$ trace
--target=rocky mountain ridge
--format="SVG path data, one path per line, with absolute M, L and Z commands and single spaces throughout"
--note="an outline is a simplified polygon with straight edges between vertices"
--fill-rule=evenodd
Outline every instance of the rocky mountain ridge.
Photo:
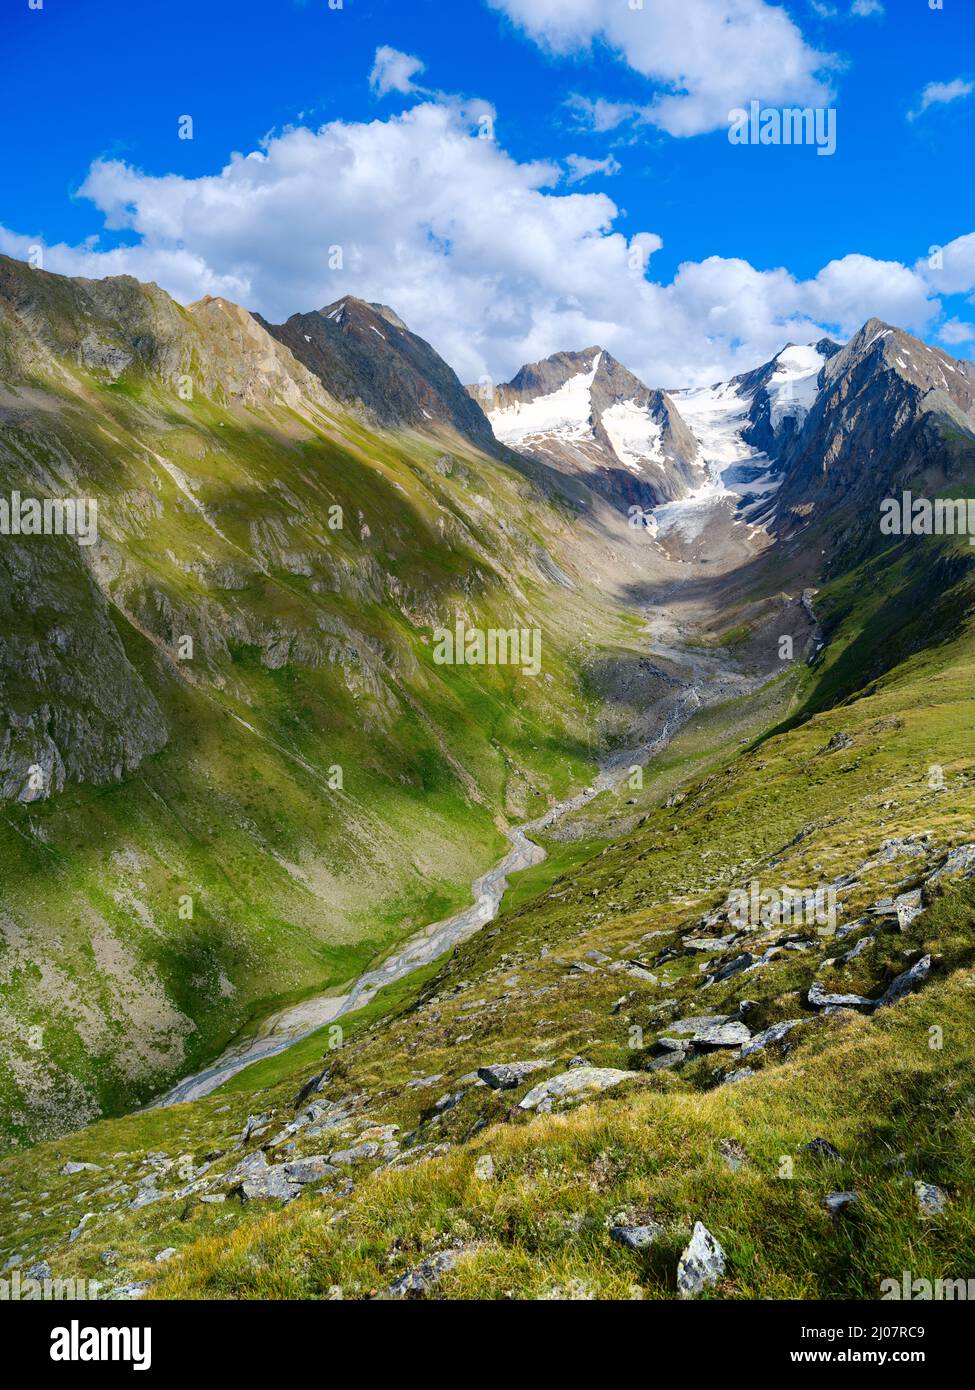
M 494 451 L 494 438 L 480 407 L 463 388 L 457 376 L 426 342 L 411 332 L 394 311 L 380 304 L 369 304 L 352 296 L 346 296 L 317 312 L 295 314 L 284 324 L 274 326 L 256 314 L 256 321 L 316 377 L 337 401 L 364 409 L 380 426 L 428 429 L 437 423 L 451 426 L 481 450 Z

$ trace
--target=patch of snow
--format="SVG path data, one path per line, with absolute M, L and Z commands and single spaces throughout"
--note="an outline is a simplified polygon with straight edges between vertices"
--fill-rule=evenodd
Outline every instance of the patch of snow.
M 602 423 L 615 453 L 625 467 L 638 474 L 643 473 L 643 464 L 650 463 L 660 470 L 664 465 L 664 456 L 661 447 L 661 427 L 645 407 L 638 406 L 634 400 L 615 404 L 603 412 Z
M 814 403 L 818 394 L 818 376 L 825 360 L 813 345 L 788 347 L 777 356 L 775 370 L 767 389 L 770 397 L 772 426 L 776 429 L 786 417 L 795 417 L 800 423 Z
M 602 354 L 597 352 L 590 370 L 571 377 L 556 391 L 527 402 L 519 402 L 491 411 L 489 417 L 497 440 L 512 446 L 540 435 L 553 435 L 562 440 L 592 439 L 592 407 L 591 390 Z

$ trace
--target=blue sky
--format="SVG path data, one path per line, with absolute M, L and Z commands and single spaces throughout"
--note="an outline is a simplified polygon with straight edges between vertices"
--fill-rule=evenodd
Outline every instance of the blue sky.
M 276 318 L 354 293 L 389 301 L 465 375 L 510 376 L 524 358 L 599 340 L 643 374 L 679 373 L 685 380 L 750 365 L 780 343 L 823 327 L 841 336 L 872 312 L 894 318 L 959 355 L 973 355 L 975 311 L 975 210 L 970 189 L 975 110 L 975 7 L 967 0 L 884 0 L 793 0 L 782 8 L 754 0 L 645 0 L 642 15 L 621 0 L 351 0 L 334 10 L 325 0 L 102 1 L 81 6 L 46 0 L 41 11 L 10 1 L 4 18 L 6 173 L 0 192 L 0 249 L 19 256 L 41 244 L 46 269 L 97 275 L 126 271 L 158 281 L 184 301 L 204 292 L 224 293 Z M 835 109 L 838 148 L 829 158 L 808 147 L 736 147 L 727 140 L 727 112 L 755 98 L 765 106 L 809 104 Z M 653 255 L 637 286 L 625 256 L 641 233 Z M 264 149 L 258 183 L 228 168 L 232 156 Z M 177 139 L 179 116 L 193 116 L 193 140 Z M 326 269 L 328 246 L 342 246 L 342 270 Z M 942 265 L 927 265 L 932 244 L 949 248 Z M 486 121 L 494 141 L 473 143 Z M 377 67 L 377 49 L 396 51 Z

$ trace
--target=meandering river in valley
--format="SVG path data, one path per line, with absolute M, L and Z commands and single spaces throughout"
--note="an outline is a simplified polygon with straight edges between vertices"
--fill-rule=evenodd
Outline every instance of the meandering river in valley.
M 643 765 L 665 747 L 698 709 L 728 698 L 730 680 L 740 693 L 759 688 L 770 676 L 746 676 L 733 668 L 721 654 L 707 654 L 657 643 L 651 653 L 677 659 L 684 668 L 687 680 L 660 702 L 658 727 L 653 735 L 635 747 L 619 751 L 606 759 L 593 783 L 569 798 L 551 805 L 541 816 L 506 831 L 510 847 L 504 856 L 472 885 L 474 903 L 448 918 L 427 926 L 354 981 L 345 994 L 320 994 L 268 1016 L 254 1034 L 230 1044 L 220 1056 L 197 1073 L 187 1076 L 148 1108 L 159 1108 L 202 1098 L 249 1065 L 283 1052 L 313 1032 L 368 1003 L 379 990 L 435 960 L 496 918 L 511 874 L 535 866 L 546 859 L 546 851 L 531 838 L 582 807 L 623 779 L 632 765 Z

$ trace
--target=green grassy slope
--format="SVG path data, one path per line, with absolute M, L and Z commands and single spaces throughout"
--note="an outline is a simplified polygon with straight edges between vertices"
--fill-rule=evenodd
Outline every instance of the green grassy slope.
M 236 1032 L 278 1005 L 345 982 L 413 929 L 469 902 L 471 881 L 505 850 L 504 830 L 590 778 L 595 752 L 586 668 L 597 648 L 636 643 L 627 615 L 593 586 L 577 553 L 581 522 L 524 476 L 451 434 L 379 433 L 338 409 L 297 366 L 267 366 L 264 346 L 235 348 L 232 335 L 260 332 L 238 311 L 214 324 L 129 281 L 101 320 L 79 307 L 77 283 L 24 271 L 17 294 L 41 296 L 33 311 L 46 336 L 44 351 L 5 318 L 0 475 L 3 491 L 98 498 L 101 544 L 85 552 L 65 538 L 6 539 L 0 554 L 0 591 L 7 614 L 0 657 L 0 745 L 9 791 L 0 811 L 0 855 L 5 887 L 0 937 L 0 1145 L 30 1142 L 141 1103 L 218 1052 Z M 543 635 L 543 670 L 536 679 L 509 668 L 435 666 L 432 630 L 460 618 L 479 627 L 539 626 Z M 155 342 L 154 355 L 113 374 L 79 362 L 73 343 L 88 330 L 124 347 Z M 27 765 L 54 755 L 60 756 L 41 799 L 22 800 Z M 178 368 L 190 373 L 192 400 L 175 389 Z
M 564 845 L 564 877 L 540 878 L 498 920 L 343 1039 L 317 1039 L 330 1071 L 316 1096 L 341 1110 L 333 1130 L 281 1136 L 299 1088 L 324 1062 L 287 1053 L 236 1078 L 231 1090 L 191 1105 L 103 1123 L 0 1163 L 0 1256 L 46 1257 L 60 1273 L 146 1282 L 158 1297 L 370 1297 L 438 1250 L 459 1256 L 435 1292 L 456 1297 L 673 1297 L 677 1259 L 695 1221 L 705 1222 L 727 1252 L 726 1272 L 711 1297 L 877 1297 L 885 1277 L 967 1277 L 975 1251 L 971 1116 L 975 1090 L 975 1040 L 970 1019 L 975 966 L 975 887 L 958 875 L 931 881 L 950 847 L 971 842 L 975 759 L 975 634 L 961 621 L 947 640 L 900 652 L 859 689 L 837 676 L 877 600 L 864 582 L 820 595 L 832 638 L 824 658 L 806 673 L 798 716 L 707 769 L 690 770 L 679 797 L 648 798 L 639 827 L 580 864 Z M 842 941 L 804 929 L 754 970 L 706 983 L 744 944 L 698 953 L 683 938 L 717 933 L 700 920 L 752 876 L 765 886 L 811 887 L 838 879 Z M 271 1162 L 346 1149 L 375 1132 L 379 1150 L 348 1160 L 292 1203 L 200 1200 L 233 1186 L 220 1175 L 265 1143 Z M 674 1017 L 735 1014 L 745 999 L 750 1032 L 798 1019 L 788 1038 L 742 1061 L 719 1049 L 662 1072 L 650 1067 Z M 527 1089 L 577 1057 L 636 1073 L 617 1089 L 550 1116 L 525 1113 L 516 1105 Z M 806 998 L 811 985 L 878 998 L 896 976 L 929 953 L 932 971 L 918 992 L 876 1013 L 820 1013 Z M 553 1064 L 510 1091 L 493 1091 L 470 1078 L 478 1065 L 531 1059 Z M 611 1241 L 609 1226 L 654 1220 L 664 1233 L 644 1255 Z M 877 903 L 923 886 L 922 912 L 904 924 Z M 937 1184 L 946 1199 L 942 1215 L 920 1213 L 915 1182 Z M 134 1209 L 129 1204 L 155 1161 L 162 1198 Z M 822 1204 L 830 1191 L 855 1191 L 858 1201 L 834 1218 Z M 973 580 L 960 573 L 949 602 L 966 613 Z M 269 1115 L 264 1136 L 239 1144 L 245 1119 Z M 901 602 L 908 571 L 892 571 L 884 602 Z M 756 956 L 783 933 L 753 930 L 745 942 Z M 60 1177 L 66 1159 L 98 1163 L 100 1172 Z M 836 1147 L 838 1159 L 821 1158 L 803 1147 L 818 1136 Z M 478 1177 L 475 1164 L 489 1154 L 494 1176 Z M 67 1237 L 86 1211 L 94 1214 L 75 1241 Z M 152 1261 L 166 1247 L 178 1252 L 162 1267 Z M 746 1064 L 753 1073 L 730 1084 L 725 1078 Z M 393 1124 L 400 1150 L 383 1150 Z M 196 1173 L 198 1189 L 173 1197 Z M 855 958 L 837 959 L 863 940 Z

